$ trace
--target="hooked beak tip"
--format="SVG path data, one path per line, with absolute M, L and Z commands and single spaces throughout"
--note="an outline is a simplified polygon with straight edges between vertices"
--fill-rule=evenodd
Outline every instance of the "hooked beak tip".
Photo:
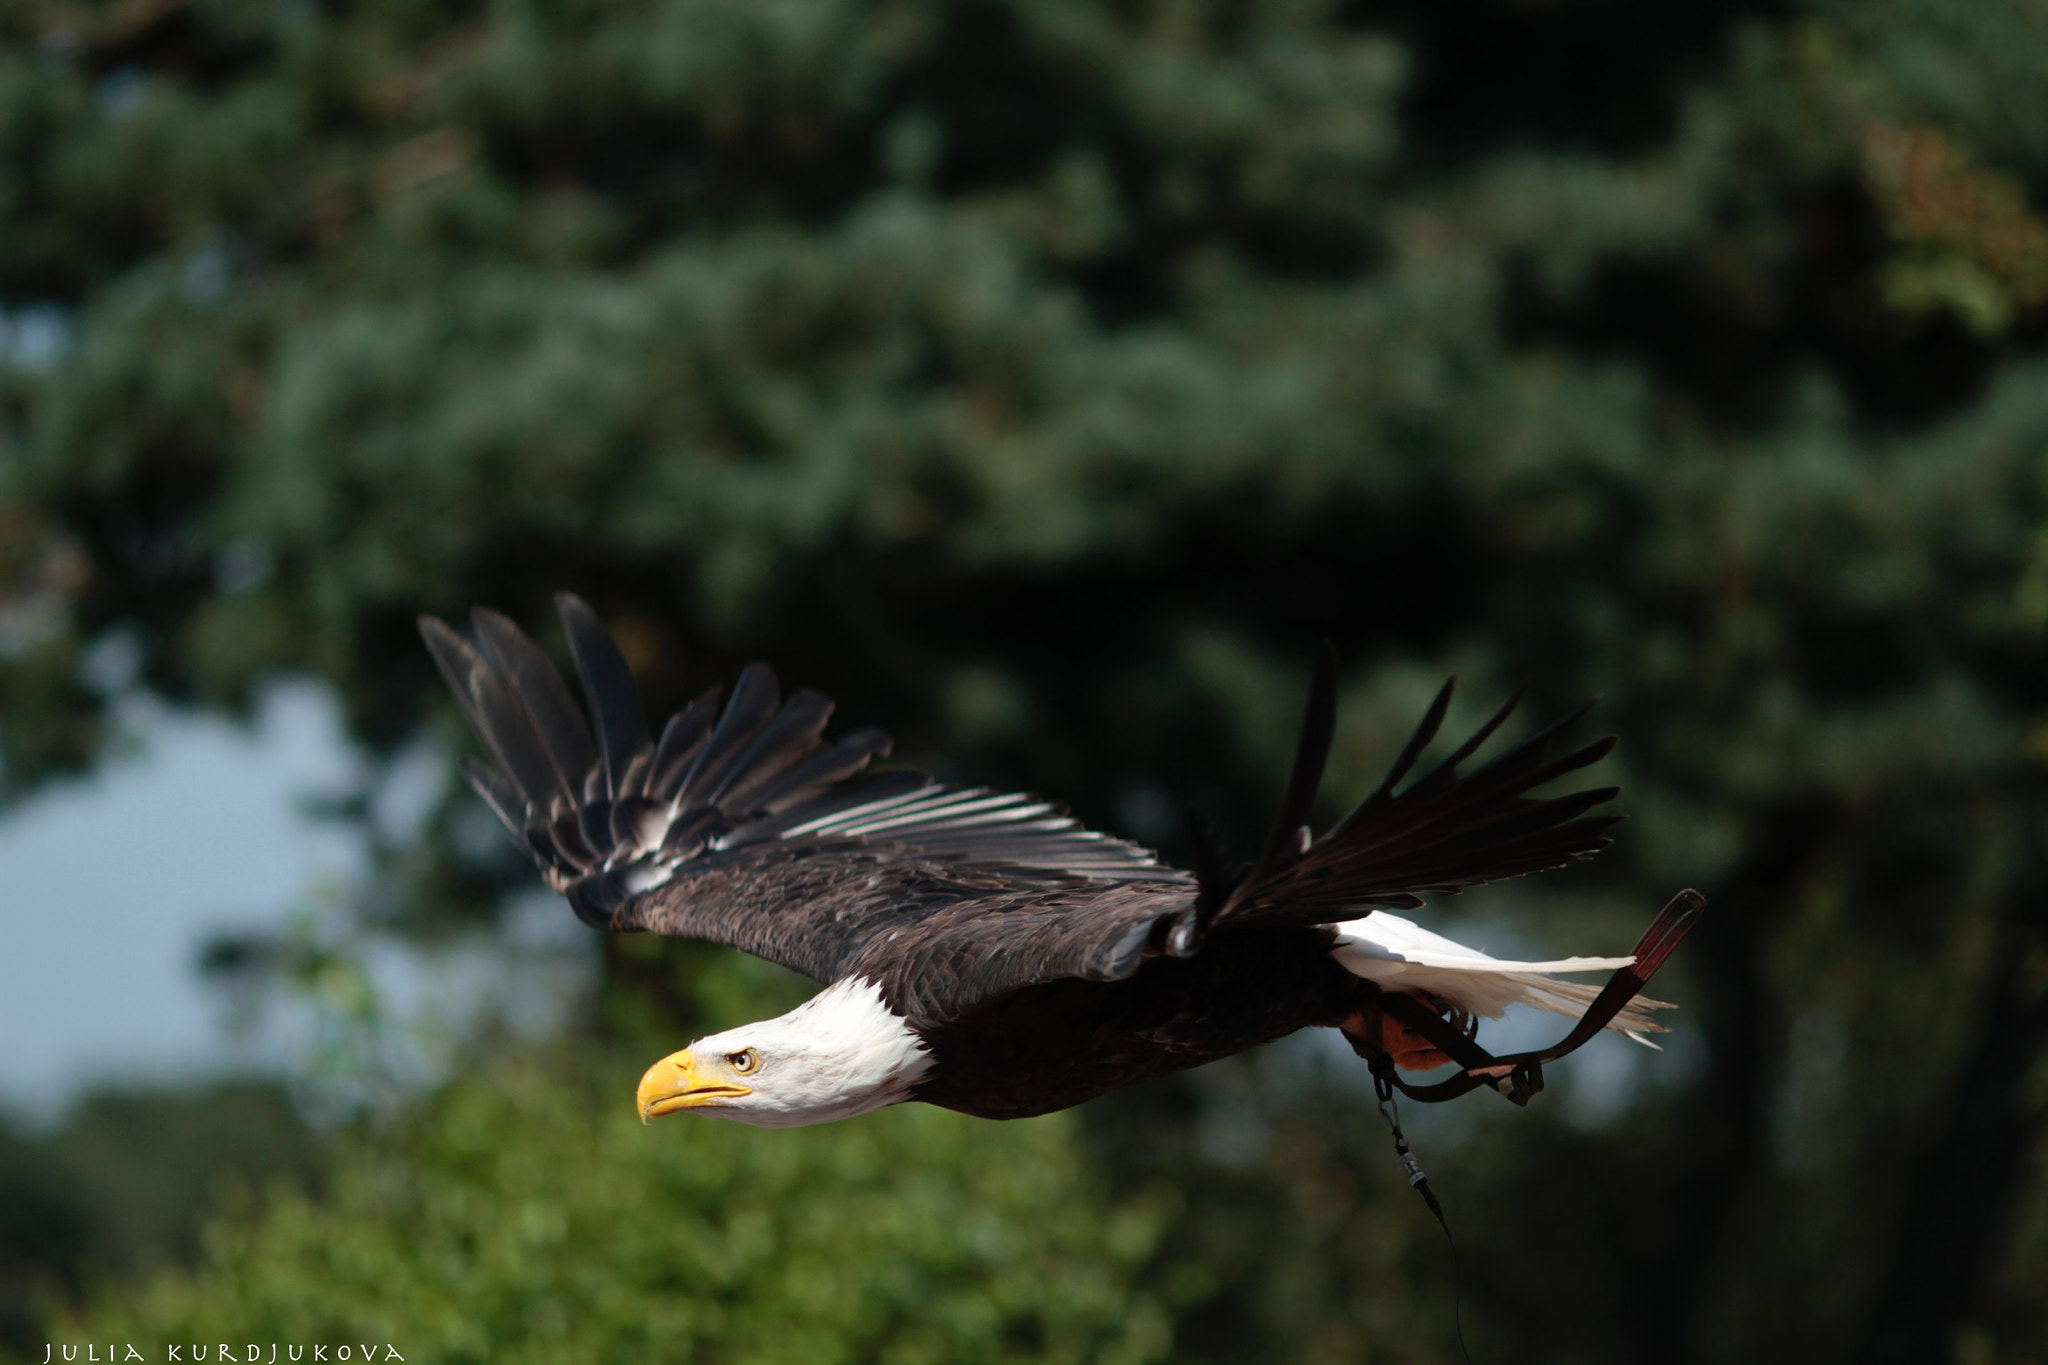
M 712 1076 L 699 1075 L 694 1055 L 686 1049 L 656 1063 L 643 1075 L 636 1093 L 637 1106 L 643 1125 L 655 1117 L 685 1109 L 702 1107 L 751 1094 L 750 1088 Z

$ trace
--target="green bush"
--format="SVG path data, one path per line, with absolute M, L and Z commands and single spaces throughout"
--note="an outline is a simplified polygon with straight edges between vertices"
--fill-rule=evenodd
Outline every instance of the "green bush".
M 820 1129 L 763 1131 L 700 1117 L 641 1125 L 631 1109 L 632 1064 L 592 1067 L 586 1053 L 579 1064 L 605 1080 L 570 1074 L 571 1059 L 505 1059 L 455 1083 L 414 1112 L 344 1139 L 321 1199 L 287 1188 L 210 1228 L 201 1264 L 101 1298 L 54 1335 L 58 1341 L 134 1342 L 157 1360 L 166 1342 L 390 1343 L 409 1362 L 790 1362 L 876 1361 L 902 1365 L 1037 1361 L 1141 1362 L 1166 1358 L 1170 1306 L 1133 1283 L 1156 1253 L 1168 1208 L 1159 1198 L 1113 1199 L 1079 1156 L 1063 1119 L 994 1125 L 915 1105 Z

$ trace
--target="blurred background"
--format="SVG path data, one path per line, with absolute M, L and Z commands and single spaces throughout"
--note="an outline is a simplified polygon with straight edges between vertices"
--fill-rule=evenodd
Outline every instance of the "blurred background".
M 2048 7 L 2036 0 L 1471 0 L 78 0 L 15 0 L 0 16 L 0 1355 L 42 1361 L 48 1341 L 387 1341 L 415 1361 L 1451 1361 L 1452 1256 L 1400 1175 L 1355 1059 L 1310 1037 L 1047 1120 L 992 1126 L 913 1107 L 804 1133 L 632 1121 L 633 1080 L 681 1038 L 787 1007 L 806 985 L 731 952 L 584 934 L 450 775 L 464 735 L 416 639 L 414 615 L 496 605 L 561 654 L 549 594 L 579 591 L 615 626 L 658 711 L 763 656 L 944 777 L 1035 789 L 1184 861 L 1179 811 L 1193 801 L 1248 850 L 1275 800 L 1317 642 L 1343 660 L 1342 726 L 1324 816 L 1364 793 L 1446 673 L 1462 678 L 1456 730 L 1528 679 L 1536 721 L 1597 694 L 1629 823 L 1599 861 L 1452 900 L 1430 922 L 1493 951 L 1620 953 L 1671 891 L 1697 884 L 1714 908 L 1654 992 L 1683 1004 L 1661 1056 L 1606 1038 L 1561 1066 L 1527 1112 L 1484 1096 L 1406 1117 L 1459 1238 L 1463 1322 L 1476 1360 L 1553 1362 L 2048 1361 Z

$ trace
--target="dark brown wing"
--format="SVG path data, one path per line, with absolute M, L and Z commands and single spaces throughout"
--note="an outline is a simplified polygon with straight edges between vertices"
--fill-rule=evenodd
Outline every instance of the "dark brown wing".
M 916 934 L 893 943 L 878 937 L 848 965 L 848 972 L 877 980 L 890 1006 L 921 1029 L 958 1019 L 982 1005 L 1021 989 L 1059 980 L 1112 981 L 1130 977 L 1144 963 L 1162 955 L 1172 928 L 1192 914 L 1194 888 L 1181 884 L 1130 881 L 1002 891 L 933 907 L 919 921 Z
M 855 974 L 878 982 L 891 1006 L 920 1026 L 957 1016 L 974 1005 L 1024 986 L 1061 978 L 1107 981 L 1127 977 L 1158 951 L 1168 929 L 1193 906 L 1193 886 L 1166 878 L 1103 880 L 1014 865 L 932 857 L 912 845 L 796 840 L 728 864 L 712 858 L 637 899 L 623 912 L 638 928 L 738 947 L 826 982 Z
M 809 690 L 782 700 L 773 671 L 758 663 L 743 670 L 721 714 L 714 688 L 680 713 L 654 739 L 625 660 L 588 606 L 564 595 L 559 607 L 594 724 L 588 724 L 542 652 L 505 617 L 483 610 L 474 615 L 481 651 L 439 621 L 421 619 L 423 637 L 498 767 L 465 761 L 464 774 L 588 924 L 613 931 L 642 929 L 737 947 L 829 983 L 869 945 L 960 902 L 1136 883 L 1163 884 L 1191 903 L 1192 880 L 1140 847 L 1084 829 L 1059 807 L 1027 795 L 948 786 L 913 771 L 864 772 L 891 742 L 874 729 L 824 740 L 832 703 Z M 1077 940 L 1101 933 L 1103 926 L 1076 926 Z

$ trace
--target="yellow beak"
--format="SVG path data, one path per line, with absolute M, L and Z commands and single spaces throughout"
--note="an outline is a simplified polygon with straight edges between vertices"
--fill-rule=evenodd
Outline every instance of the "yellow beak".
M 635 1096 L 643 1123 L 656 1116 L 751 1094 L 751 1088 L 727 1080 L 715 1079 L 701 1074 L 691 1050 L 685 1049 L 661 1060 L 648 1069 L 641 1079 Z

